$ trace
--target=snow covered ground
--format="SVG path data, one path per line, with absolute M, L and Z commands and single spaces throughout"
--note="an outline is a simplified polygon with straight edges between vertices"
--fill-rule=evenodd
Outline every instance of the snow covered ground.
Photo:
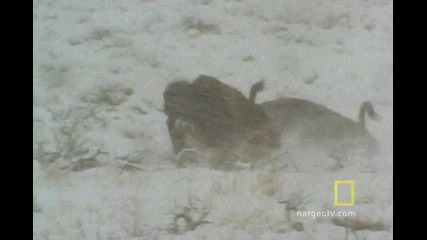
M 138 0 L 116 1 L 94 0 L 33 0 L 33 126 L 33 196 L 33 239 L 249 239 L 345 239 L 345 228 L 334 223 L 331 218 L 295 217 L 295 210 L 286 210 L 282 200 L 298 202 L 297 210 L 321 211 L 342 209 L 333 205 L 334 180 L 355 180 L 356 205 L 344 209 L 356 211 L 358 219 L 386 226 L 378 231 L 356 231 L 361 239 L 377 240 L 393 238 L 392 160 L 393 156 L 393 51 L 393 2 L 389 0 L 272 0 L 268 1 L 254 0 Z M 167 84 L 180 79 L 192 80 L 200 74 L 212 75 L 247 94 L 252 83 L 265 79 L 267 87 L 256 100 L 262 102 L 284 96 L 304 98 L 322 104 L 351 119 L 355 119 L 361 103 L 369 99 L 381 117 L 381 121 L 367 121 L 367 128 L 381 143 L 382 153 L 372 161 L 364 160 L 336 171 L 321 167 L 311 170 L 288 168 L 278 170 L 267 166 L 263 169 L 223 172 L 205 168 L 178 169 L 174 164 L 172 148 L 165 124 L 166 117 L 162 112 L 162 94 Z M 173 220 L 181 212 L 195 219 L 206 214 L 203 224 L 195 224 L 193 229 L 183 226 L 183 219 Z M 318 165 L 321 159 L 293 159 L 298 163 Z

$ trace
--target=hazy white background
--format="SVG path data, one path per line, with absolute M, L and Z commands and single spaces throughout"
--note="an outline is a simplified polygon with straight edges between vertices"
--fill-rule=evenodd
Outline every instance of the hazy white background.
M 356 181 L 356 213 L 373 222 L 382 222 L 391 226 L 388 231 L 357 233 L 369 240 L 392 239 L 392 210 L 393 62 L 393 2 L 389 0 L 248 0 L 244 1 L 210 0 L 130 0 L 124 1 L 88 0 L 33 0 L 33 80 L 34 168 L 33 193 L 34 197 L 33 232 L 34 239 L 245 239 L 345 239 L 344 228 L 335 225 L 328 219 L 287 219 L 284 205 L 276 202 L 301 194 L 308 198 L 302 208 L 308 210 L 333 210 L 333 181 L 350 179 Z M 261 102 L 283 96 L 300 97 L 323 104 L 350 118 L 355 119 L 361 102 L 370 100 L 382 118 L 379 122 L 368 121 L 367 128 L 381 142 L 382 154 L 372 161 L 361 161 L 336 172 L 321 167 L 314 171 L 289 169 L 277 172 L 267 168 L 253 171 L 221 172 L 208 169 L 178 169 L 174 166 L 172 149 L 162 111 L 162 93 L 166 85 L 174 80 L 193 79 L 200 74 L 212 75 L 247 94 L 251 84 L 265 78 L 267 87 L 257 100 Z M 190 205 L 200 209 L 207 209 L 210 213 L 206 219 L 210 223 L 181 234 L 174 234 L 169 230 L 175 214 Z M 291 226 L 293 221 L 303 222 L 304 231 L 295 231 Z M 319 160 L 314 158 L 300 160 L 314 164 Z M 126 163 L 136 164 L 146 170 L 129 167 Z

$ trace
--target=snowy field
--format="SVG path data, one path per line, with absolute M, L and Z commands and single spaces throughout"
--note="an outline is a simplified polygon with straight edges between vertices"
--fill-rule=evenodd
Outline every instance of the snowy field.
M 33 239 L 66 240 L 84 239 L 131 240 L 201 239 L 214 240 L 268 240 L 291 239 L 342 240 L 346 238 L 346 228 L 330 217 L 297 217 L 296 211 L 331 211 L 352 210 L 358 214 L 353 219 L 371 226 L 380 225 L 378 229 L 355 231 L 359 239 L 376 240 L 393 239 L 393 140 L 393 18 L 393 2 L 389 0 L 179 0 L 137 0 L 117 1 L 95 0 L 33 0 Z M 251 85 L 264 78 L 267 87 L 257 98 L 258 103 L 285 96 L 302 98 L 322 104 L 351 119 L 356 119 L 361 102 L 370 100 L 381 117 L 379 121 L 367 121 L 367 129 L 381 144 L 381 153 L 373 159 L 364 159 L 334 170 L 327 167 L 328 159 L 321 159 L 315 155 L 299 159 L 283 156 L 288 165 L 280 170 L 270 165 L 259 169 L 226 172 L 205 168 L 177 168 L 165 122 L 162 93 L 167 85 L 176 80 L 192 80 L 201 74 L 213 76 L 247 94 Z M 355 180 L 355 207 L 334 207 L 334 180 Z M 348 239 L 356 239 L 351 230 Z

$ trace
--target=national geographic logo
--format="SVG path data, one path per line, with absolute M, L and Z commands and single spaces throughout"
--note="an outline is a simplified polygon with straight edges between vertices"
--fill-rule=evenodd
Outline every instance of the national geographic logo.
M 354 206 L 355 202 L 355 183 L 354 181 L 346 180 L 336 180 L 334 184 L 334 205 L 337 206 Z

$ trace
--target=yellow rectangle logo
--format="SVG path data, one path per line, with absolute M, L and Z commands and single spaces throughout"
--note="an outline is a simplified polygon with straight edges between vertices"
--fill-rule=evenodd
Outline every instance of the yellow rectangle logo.
M 335 181 L 334 186 L 334 205 L 337 206 L 354 206 L 355 202 L 355 185 L 354 181 L 344 180 L 346 181 L 341 180 L 339 181 Z M 339 202 L 338 193 L 339 185 L 346 185 L 350 185 L 350 202 Z

